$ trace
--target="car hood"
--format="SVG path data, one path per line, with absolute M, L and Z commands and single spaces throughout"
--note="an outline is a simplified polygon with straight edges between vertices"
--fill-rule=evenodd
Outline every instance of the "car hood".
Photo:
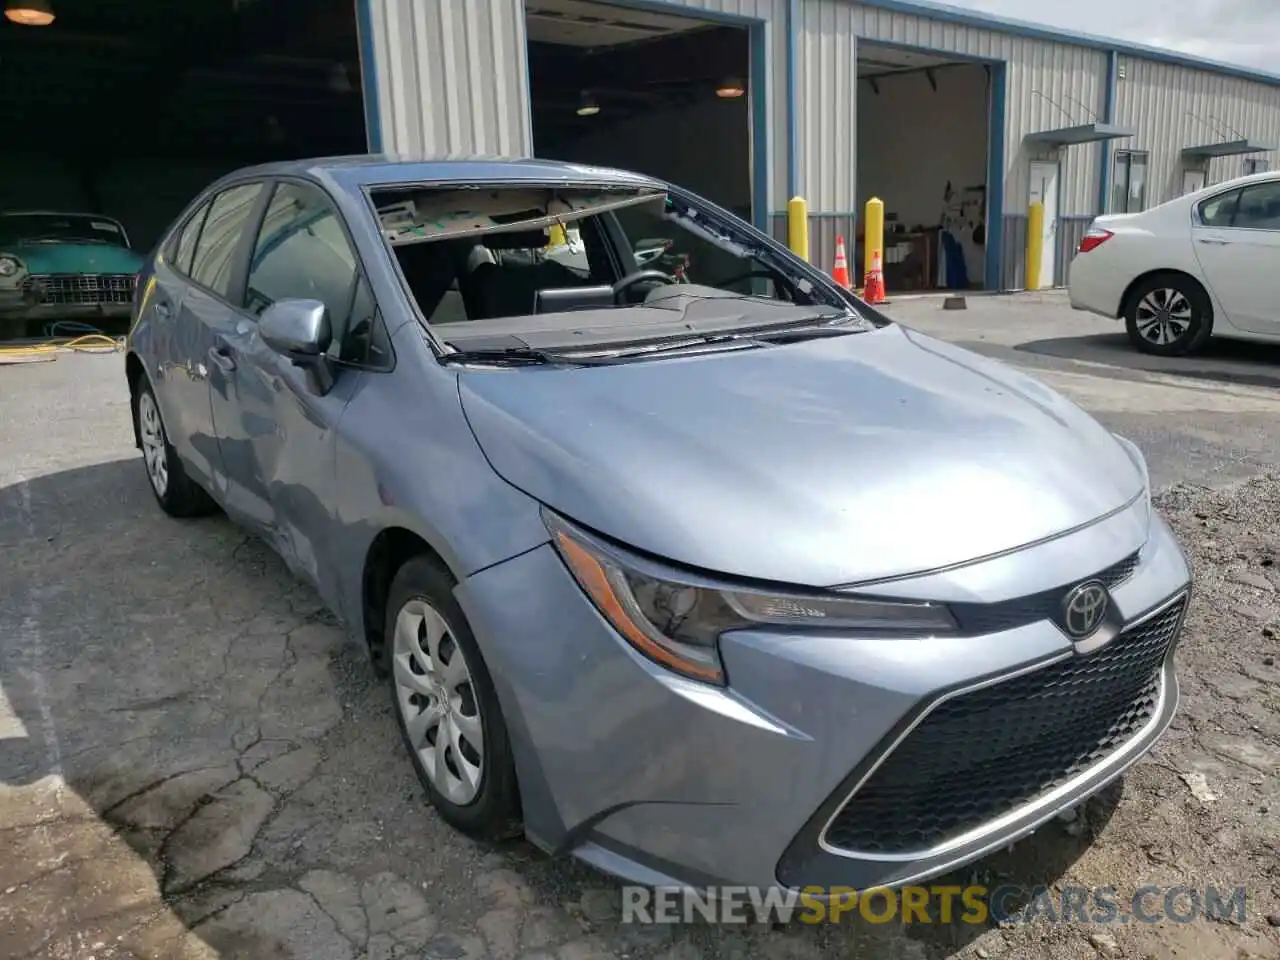
M 143 257 L 127 248 L 97 243 L 19 243 L 0 246 L 0 253 L 16 256 L 31 275 L 69 273 L 92 274 L 136 274 L 144 264 Z
M 1087 524 L 1124 506 L 1142 491 L 1145 475 L 1111 434 L 1071 402 L 1013 369 L 893 324 L 872 332 L 766 348 L 602 367 L 469 370 L 460 373 L 461 401 L 477 440 L 493 467 L 505 480 L 573 520 L 639 550 L 706 571 L 799 585 L 835 586 L 929 571 L 1019 547 Z

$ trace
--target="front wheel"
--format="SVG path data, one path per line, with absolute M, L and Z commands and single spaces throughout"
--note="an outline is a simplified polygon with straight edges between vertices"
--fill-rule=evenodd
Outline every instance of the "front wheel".
M 446 822 L 475 839 L 492 841 L 512 838 L 522 832 L 519 797 L 511 747 L 494 686 L 466 618 L 453 595 L 453 579 L 440 564 L 421 555 L 406 562 L 392 580 L 386 614 L 385 636 L 390 655 L 389 679 L 398 723 L 414 768 L 434 807 Z
M 1157 356 L 1185 356 L 1200 351 L 1209 340 L 1212 330 L 1212 311 L 1208 295 L 1200 284 L 1191 278 L 1180 274 L 1159 274 L 1144 280 L 1131 294 L 1125 312 L 1126 330 L 1131 341 L 1140 351 Z

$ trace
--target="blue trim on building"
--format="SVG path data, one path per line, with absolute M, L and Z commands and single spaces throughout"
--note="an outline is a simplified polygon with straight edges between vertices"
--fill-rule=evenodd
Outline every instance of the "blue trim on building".
M 1023 37 L 1117 53 L 1280 86 L 1280 74 L 1267 72 L 1182 54 L 1155 47 L 1035 24 L 1025 21 L 976 12 L 929 0 L 858 0 L 866 6 L 913 15 L 928 17 Z
M 1113 123 L 1115 119 L 1118 79 L 1118 52 L 1113 50 L 1108 53 L 1107 75 L 1104 93 L 1104 122 Z M 1099 191 L 1097 205 L 1097 212 L 1104 215 L 1107 211 L 1111 184 L 1111 141 L 1103 140 L 1100 145 Z
M 756 227 L 767 233 L 769 229 L 770 162 L 772 153 L 768 120 L 769 75 L 767 64 L 767 45 L 768 41 L 766 21 L 753 22 L 749 30 L 751 50 L 749 83 L 752 120 L 751 140 L 752 220 Z M 793 113 L 790 102 L 787 106 L 788 118 Z
M 361 85 L 368 151 L 374 154 L 381 153 L 383 149 L 379 97 L 378 73 L 373 38 L 371 0 L 356 0 L 356 23 L 359 48 Z
M 786 86 L 787 184 L 787 201 L 798 195 L 800 187 L 799 139 L 799 125 L 796 107 L 799 84 L 799 38 L 798 25 L 800 18 L 800 0 L 787 0 L 786 17 L 786 27 L 788 44 Z
M 985 247 L 984 287 L 989 291 L 1000 291 L 1003 260 L 1004 226 L 1003 209 L 1005 186 L 1007 67 L 1004 62 L 991 63 L 991 110 L 988 133 L 987 208 Z

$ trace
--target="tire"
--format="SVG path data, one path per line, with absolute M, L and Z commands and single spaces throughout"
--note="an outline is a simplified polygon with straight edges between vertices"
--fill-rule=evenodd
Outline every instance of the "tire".
M 420 556 L 408 560 L 397 572 L 391 584 L 385 616 L 388 675 L 394 712 L 409 759 L 433 806 L 447 823 L 471 838 L 491 842 L 513 838 L 523 833 L 518 786 L 510 742 L 493 683 L 466 618 L 452 593 L 456 581 L 432 557 Z
M 134 423 L 141 445 L 149 485 L 162 510 L 171 517 L 184 518 L 204 516 L 216 511 L 217 505 L 210 495 L 186 474 L 183 464 L 169 440 L 152 387 L 146 379 L 141 378 L 133 402 Z
M 1150 276 L 1136 286 L 1130 294 L 1125 310 L 1126 331 L 1131 341 L 1139 351 L 1158 356 L 1187 356 L 1201 351 L 1210 339 L 1213 323 L 1211 303 L 1205 290 L 1197 281 L 1183 274 L 1165 273 Z

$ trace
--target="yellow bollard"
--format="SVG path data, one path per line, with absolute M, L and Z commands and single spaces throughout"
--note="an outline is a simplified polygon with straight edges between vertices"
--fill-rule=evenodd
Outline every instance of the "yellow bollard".
M 859 278 L 865 284 L 865 278 L 878 254 L 883 262 L 884 236 L 884 203 L 878 198 L 873 197 L 866 202 L 864 212 L 864 244 L 863 277 Z
M 1029 291 L 1039 290 L 1042 265 L 1044 212 L 1042 202 L 1031 202 L 1028 209 L 1025 289 Z
M 809 261 L 809 229 L 807 209 L 807 204 L 804 198 L 797 196 L 790 200 L 788 206 L 788 244 L 793 253 L 806 261 Z

